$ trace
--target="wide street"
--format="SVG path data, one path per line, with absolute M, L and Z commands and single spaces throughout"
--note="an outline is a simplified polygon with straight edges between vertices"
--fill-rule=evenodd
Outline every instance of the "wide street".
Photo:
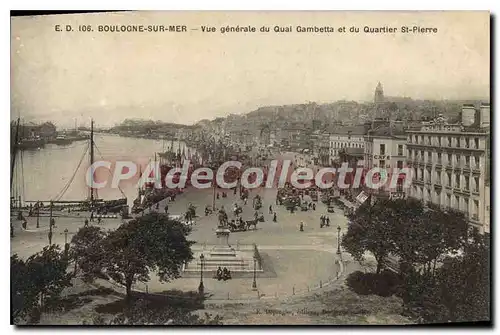
M 347 220 L 340 209 L 333 213 L 328 213 L 325 205 L 318 200 L 316 210 L 296 211 L 292 214 L 283 207 L 275 204 L 277 189 L 252 189 L 246 206 L 231 190 L 227 190 L 227 198 L 222 198 L 222 189 L 218 190 L 220 197 L 216 201 L 216 208 L 224 206 L 230 220 L 233 216 L 232 211 L 235 202 L 241 205 L 243 209 L 242 217 L 247 220 L 253 219 L 252 199 L 258 194 L 262 197 L 263 206 L 260 211 L 264 214 L 265 222 L 259 222 L 256 230 L 230 233 L 229 242 L 232 246 L 256 244 L 263 257 L 264 266 L 271 269 L 275 276 L 257 275 L 258 293 L 251 290 L 252 278 L 235 278 L 226 282 L 205 278 L 204 283 L 206 291 L 212 299 L 219 300 L 257 299 L 257 297 L 282 297 L 312 291 L 335 280 L 339 271 L 337 248 L 337 227 L 341 227 L 341 234 L 346 231 Z M 194 252 L 202 249 L 206 250 L 218 242 L 215 233 L 218 221 L 217 212 L 206 216 L 204 212 L 205 205 L 211 205 L 213 200 L 213 189 L 196 190 L 188 189 L 173 202 L 168 203 L 170 215 L 180 215 L 185 213 L 190 203 L 195 204 L 197 216 L 189 239 L 197 242 L 193 247 Z M 27 231 L 22 230 L 19 222 L 15 221 L 15 237 L 11 239 L 11 254 L 17 253 L 22 258 L 28 257 L 48 244 L 48 217 L 40 217 L 40 228 L 36 228 L 36 217 L 29 217 Z M 151 292 L 161 292 L 169 290 L 195 291 L 198 287 L 199 277 L 180 278 L 168 283 L 160 283 L 154 274 L 151 279 L 148 283 L 137 283 L 134 289 Z M 53 243 L 63 245 L 65 241 L 64 229 L 68 229 L 68 241 L 83 226 L 86 215 L 82 213 L 71 218 L 57 218 L 53 236 Z M 121 219 L 103 219 L 100 225 L 105 229 L 116 229 L 121 223 Z M 327 215 L 330 219 L 330 227 L 320 228 L 320 215 Z M 277 215 L 277 222 L 273 222 L 269 209 L 270 204 Z M 163 212 L 167 199 L 159 203 L 159 211 Z M 304 224 L 304 232 L 298 231 L 301 220 Z

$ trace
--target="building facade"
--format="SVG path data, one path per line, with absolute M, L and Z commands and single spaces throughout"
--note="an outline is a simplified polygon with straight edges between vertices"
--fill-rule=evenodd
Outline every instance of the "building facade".
M 360 126 L 352 126 L 336 127 L 329 130 L 330 136 L 330 161 L 333 161 L 338 158 L 340 152 L 347 148 L 359 148 L 363 149 L 365 144 L 365 135 L 367 134 L 369 127 L 364 125 Z
M 489 192 L 486 187 L 489 162 L 487 151 L 489 136 L 489 128 L 468 128 L 464 126 L 464 122 L 457 124 L 447 124 L 440 118 L 415 130 L 408 130 L 407 135 L 407 149 L 408 161 L 414 171 L 412 188 L 411 186 L 409 196 L 447 208 L 452 208 L 464 212 L 472 224 L 478 227 L 481 232 L 489 231 Z M 471 113 L 467 113 L 462 115 L 466 124 L 471 125 L 475 123 L 470 121 Z M 470 110 L 470 105 L 464 107 Z
M 384 173 L 388 181 L 382 187 L 377 190 L 369 191 L 373 194 L 395 198 L 404 198 L 407 194 L 408 190 L 404 184 L 404 180 L 397 176 L 397 185 L 391 185 L 392 173 L 395 168 L 402 169 L 407 166 L 406 157 L 406 139 L 405 131 L 400 127 L 393 125 L 383 125 L 368 132 L 364 139 L 365 143 L 364 154 L 364 166 L 366 171 L 376 168 L 387 169 Z M 374 182 L 378 182 L 375 177 Z

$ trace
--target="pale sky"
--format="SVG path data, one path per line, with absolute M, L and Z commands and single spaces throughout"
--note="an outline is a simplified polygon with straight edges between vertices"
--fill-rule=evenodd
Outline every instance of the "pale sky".
M 11 18 L 11 50 L 12 116 L 52 121 L 61 126 L 72 126 L 77 118 L 80 125 L 93 116 L 99 126 L 109 126 L 128 118 L 147 118 L 172 122 L 191 123 L 205 118 L 250 112 L 260 106 L 314 102 L 323 103 L 344 99 L 360 101 L 373 99 L 373 93 L 378 81 L 382 82 L 386 96 L 410 96 L 415 99 L 469 99 L 489 97 L 490 59 L 489 12 L 218 12 L 137 12 L 133 13 L 105 13 Z M 98 25 L 124 25 L 187 25 L 187 33 L 106 33 L 97 31 Z M 294 28 L 298 26 L 360 27 L 361 33 L 297 33 Z M 256 26 L 257 33 L 201 33 L 201 25 L 214 26 Z M 399 29 L 403 26 L 437 27 L 438 34 L 402 34 Z M 362 32 L 365 25 L 372 27 L 390 26 L 399 28 L 397 34 L 367 34 Z M 64 29 L 66 24 L 71 24 L 75 30 L 81 25 L 92 25 L 94 32 L 56 32 L 55 27 L 58 23 Z M 293 28 L 293 33 L 275 33 L 272 28 L 276 25 Z M 263 24 L 271 27 L 270 33 L 257 32 Z

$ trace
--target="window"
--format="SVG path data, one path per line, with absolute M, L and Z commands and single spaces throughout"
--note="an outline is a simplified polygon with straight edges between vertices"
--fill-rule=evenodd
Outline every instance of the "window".
M 442 158 L 441 159 L 442 154 L 441 153 L 437 153 L 437 162 L 438 164 L 442 164 L 441 160 Z
M 474 177 L 473 191 L 476 192 L 480 191 L 479 190 L 479 177 Z
M 448 137 L 447 140 L 447 146 L 450 147 L 451 147 L 451 140 L 452 142 L 451 137 Z
M 380 160 L 379 164 L 380 168 L 385 168 L 385 160 Z
M 414 139 L 416 144 L 418 144 L 419 143 L 418 136 L 415 136 Z
M 465 183 L 464 188 L 467 192 L 469 189 L 469 185 L 470 185 L 469 183 L 470 181 L 468 176 L 464 176 L 464 181 Z
M 460 208 L 460 198 L 457 196 L 455 196 L 455 203 L 453 207 L 454 207 L 454 208 L 459 210 Z
M 465 156 L 465 164 L 466 166 L 470 166 L 470 156 Z
M 442 146 L 442 142 L 441 139 L 443 138 L 439 137 L 438 138 L 438 142 L 439 146 Z
M 432 160 L 432 152 L 428 152 L 428 161 L 431 162 Z
M 385 144 L 380 144 L 380 155 L 385 155 Z
M 461 157 L 458 153 L 456 156 L 456 162 L 458 166 L 461 162 Z
M 460 138 L 458 137 L 456 137 L 456 147 L 459 148 L 460 148 Z
M 403 145 L 398 145 L 398 156 L 402 156 L 404 155 L 403 152 Z
M 450 166 L 452 163 L 452 154 L 448 154 L 447 162 Z
M 474 149 L 479 149 L 479 138 L 474 138 Z
M 477 219 L 478 212 L 479 208 L 479 202 L 476 200 L 474 200 L 473 203 L 473 213 L 472 213 L 475 218 Z
M 469 214 L 469 200 L 466 198 L 464 198 L 464 212 L 467 214 Z
M 403 167 L 403 161 L 397 161 L 397 167 L 398 169 L 402 169 Z
M 465 147 L 468 148 L 470 147 L 469 143 L 470 141 L 469 137 L 468 139 L 467 137 L 465 140 Z
M 460 176 L 461 175 L 457 174 L 455 176 L 455 188 L 459 189 L 460 187 Z
M 432 136 L 428 136 L 428 139 L 427 144 L 430 145 L 432 144 L 431 137 Z
M 451 197 L 448 193 L 446 196 L 446 206 L 451 207 Z

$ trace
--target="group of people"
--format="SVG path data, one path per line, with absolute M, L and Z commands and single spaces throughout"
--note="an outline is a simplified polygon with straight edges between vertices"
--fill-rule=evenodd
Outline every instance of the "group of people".
M 225 281 L 229 279 L 231 279 L 231 275 L 230 270 L 228 270 L 225 266 L 222 270 L 221 267 L 218 267 L 217 271 L 216 272 L 216 276 L 215 278 L 220 281 L 220 280 L 224 280 Z
M 219 192 L 217 192 L 216 197 L 218 199 L 220 199 L 220 196 L 222 196 L 222 198 L 227 198 L 227 194 L 226 192 L 222 192 L 222 195 L 219 194 Z
M 329 227 L 330 225 L 330 218 L 328 216 L 324 215 L 323 214 L 320 218 L 320 228 L 322 228 L 324 226 Z

